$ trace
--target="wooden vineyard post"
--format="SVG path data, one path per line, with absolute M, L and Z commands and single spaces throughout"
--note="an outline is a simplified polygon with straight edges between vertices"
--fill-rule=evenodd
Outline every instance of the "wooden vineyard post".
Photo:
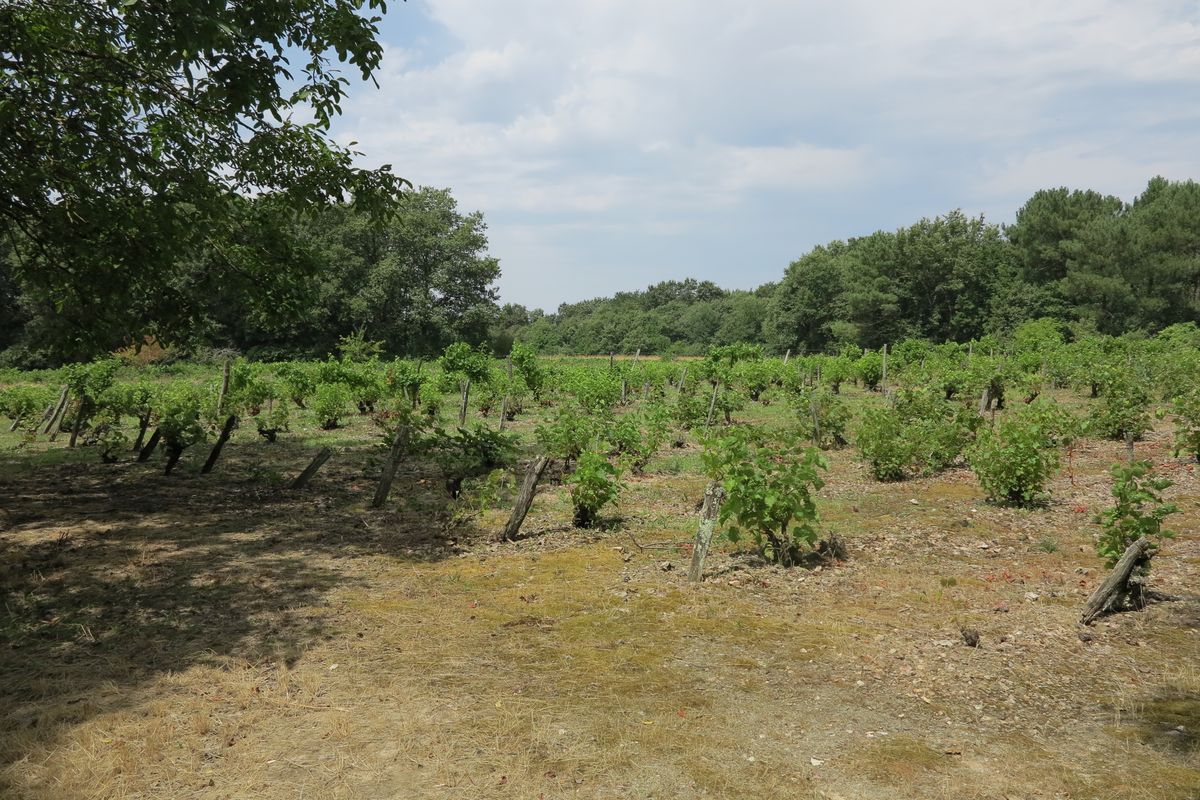
M 1144 602 L 1142 585 L 1134 574 L 1134 570 L 1144 566 L 1150 561 L 1152 546 L 1147 537 L 1141 537 L 1128 547 L 1108 577 L 1087 601 L 1081 620 L 1084 625 L 1089 625 L 1100 616 L 1129 607 L 1140 608 Z
M 139 416 L 139 430 L 138 435 L 131 449 L 136 452 L 140 452 L 145 439 L 146 432 L 150 423 L 150 412 L 148 411 Z
M 49 418 L 45 420 L 45 424 L 42 430 L 42 434 L 49 434 L 56 424 L 60 422 L 69 400 L 69 386 L 64 385 L 62 389 L 57 403 Z
M 791 349 L 789 347 L 785 353 L 783 360 L 783 365 L 787 365 L 790 358 L 791 353 Z
M 332 454 L 332 450 L 327 447 L 319 451 L 309 464 L 292 482 L 289 487 L 291 490 L 299 490 L 304 488 L 325 462 L 329 459 Z
M 685 384 L 688 373 L 688 367 L 684 366 L 680 375 L 678 386 L 678 392 L 681 396 L 684 391 Z
M 505 430 L 508 401 L 508 397 L 506 394 L 502 399 L 500 408 L 498 430 L 502 432 Z
M 136 462 L 144 462 L 148 460 L 157 446 L 161 438 L 161 428 L 156 428 L 150 439 L 140 451 Z
M 371 504 L 372 508 L 379 508 L 386 502 L 392 484 L 399 465 L 407 449 L 410 435 L 410 428 L 406 425 L 400 425 L 393 435 L 393 441 L 389 453 L 388 459 L 385 464 Z
M 705 426 L 706 430 L 711 426 L 713 417 L 720 384 L 718 382 L 714 382 L 713 387 L 713 391 L 707 414 Z
M 551 459 L 544 455 L 537 458 L 527 473 L 509 519 L 501 535 L 501 539 L 505 541 L 511 541 L 515 539 L 531 506 L 538 483 Z
M 710 484 L 706 490 L 703 501 L 699 526 L 695 540 L 689 574 L 689 581 L 694 584 L 701 582 L 704 562 L 710 547 L 720 509 L 725 497 L 725 489 L 718 483 L 714 482 Z
M 210 474 L 223 448 L 228 441 L 234 428 L 236 427 L 238 419 L 236 415 L 230 415 L 223 426 L 218 438 L 201 470 L 201 474 Z
M 219 416 L 221 412 L 225 398 L 228 392 L 229 388 L 231 373 L 231 367 L 232 359 L 226 358 L 224 362 L 222 381 L 219 392 L 216 407 L 216 414 Z
M 1125 438 L 1126 454 L 1128 463 L 1132 465 L 1135 460 L 1135 455 L 1134 442 L 1135 436 L 1132 431 L 1127 431 L 1125 434 Z
M 887 384 L 887 375 L 888 371 L 887 367 L 888 363 L 888 346 L 886 343 L 882 349 L 881 387 L 881 388 L 885 389 Z
M 73 424 L 68 446 L 75 449 L 78 437 L 82 429 L 83 422 L 90 404 L 86 399 L 81 397 L 78 406 Z
M 460 382 L 461 399 L 459 411 L 459 423 L 460 427 L 465 427 L 470 387 L 470 380 L 466 379 Z

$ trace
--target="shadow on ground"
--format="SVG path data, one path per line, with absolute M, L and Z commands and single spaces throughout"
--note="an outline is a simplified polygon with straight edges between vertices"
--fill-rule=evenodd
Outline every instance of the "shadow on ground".
M 263 446 L 230 446 L 218 474 L 198 476 L 195 463 L 172 476 L 163 476 L 158 463 L 101 465 L 88 452 L 43 463 L 22 453 L 0 453 L 0 636 L 0 771 L 30 754 L 52 747 L 58 735 L 102 710 L 92 699 L 100 692 L 116 701 L 103 703 L 104 712 L 135 701 L 136 689 L 161 674 L 204 664 L 296 662 L 313 642 L 330 635 L 319 608 L 328 592 L 351 581 L 334 560 L 386 554 L 410 560 L 437 560 L 453 553 L 434 523 L 446 503 L 443 492 L 420 485 L 417 467 L 403 468 L 394 488 L 408 511 L 369 511 L 371 464 L 347 450 L 338 454 L 304 492 L 287 490 L 280 475 L 263 479 Z M 279 474 L 298 472 L 315 448 L 275 446 L 268 455 Z M 466 539 L 473 532 L 459 528 L 453 536 Z

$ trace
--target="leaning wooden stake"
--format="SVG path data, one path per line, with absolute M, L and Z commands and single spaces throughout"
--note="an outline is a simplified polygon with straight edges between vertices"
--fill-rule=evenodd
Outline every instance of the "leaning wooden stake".
M 525 477 L 519 494 L 514 505 L 512 513 L 501 535 L 501 539 L 505 541 L 511 541 L 516 538 L 532 503 L 539 482 L 550 461 L 547 456 L 540 456 L 531 466 Z
M 711 426 L 719 389 L 719 382 L 714 382 L 712 395 L 707 414 L 705 426 L 706 430 Z
M 201 470 L 201 474 L 210 474 L 220 455 L 223 448 L 228 441 L 238 420 L 236 415 L 230 415 L 227 419 L 216 442 L 211 450 L 209 455 Z
M 303 489 L 311 479 L 332 454 L 332 450 L 326 447 L 319 451 L 307 467 L 294 479 L 289 488 L 295 490 Z
M 689 582 L 698 583 L 702 580 L 703 567 L 714 533 L 715 527 L 720 509 L 725 497 L 725 489 L 718 483 L 714 482 L 709 485 L 704 496 L 699 527 L 696 535 L 689 574 Z
M 146 444 L 139 452 L 137 459 L 138 462 L 144 462 L 148 460 L 157 446 L 161 438 L 161 428 L 156 428 L 150 439 Z
M 42 434 L 49 434 L 56 424 L 60 422 L 67 406 L 69 398 L 69 387 L 64 384 L 57 403 L 49 418 L 45 420 L 45 424 L 42 430 Z
M 80 398 L 69 441 L 68 448 L 75 448 L 85 420 L 90 413 L 92 404 L 87 398 Z
M 1128 608 L 1139 609 L 1144 605 L 1143 586 L 1139 579 L 1144 567 L 1148 564 L 1152 553 L 1152 545 L 1146 537 L 1141 537 L 1129 546 L 1108 577 L 1087 601 L 1081 621 L 1085 625 L 1090 624 L 1098 617 Z
M 222 381 L 219 392 L 216 405 L 216 412 L 218 416 L 221 412 L 224 401 L 229 389 L 231 374 L 231 369 L 232 359 L 226 358 L 224 364 Z
M 459 413 L 459 426 L 465 426 L 467 413 L 470 387 L 471 380 L 467 379 L 460 382 L 461 397 Z
M 379 508 L 386 502 L 391 486 L 400 463 L 407 449 L 409 438 L 409 429 L 407 425 L 401 425 L 393 435 L 392 445 L 371 504 L 372 508 Z

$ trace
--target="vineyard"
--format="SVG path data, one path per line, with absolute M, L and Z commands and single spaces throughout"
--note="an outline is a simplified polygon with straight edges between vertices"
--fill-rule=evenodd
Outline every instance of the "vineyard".
M 715 347 L 703 359 L 547 358 L 518 343 L 506 359 L 456 343 L 434 361 L 382 360 L 372 342 L 351 336 L 325 361 L 263 363 L 217 354 L 206 361 L 140 365 L 118 357 L 39 372 L 0 371 L 0 555 L 5 601 L 0 613 L 0 789 L 19 797 L 685 797 L 1197 797 L 1200 753 L 1200 511 L 1200 330 L 1177 324 L 1154 336 L 1064 338 L 1054 323 L 1023 324 L 1010 339 L 936 345 L 912 338 L 879 350 L 769 356 L 750 344 Z M 1129 574 L 1108 596 L 1096 591 L 1123 564 Z

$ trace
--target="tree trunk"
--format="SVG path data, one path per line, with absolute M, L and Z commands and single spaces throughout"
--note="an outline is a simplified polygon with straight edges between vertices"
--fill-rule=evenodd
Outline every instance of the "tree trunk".
M 1152 554 L 1152 545 L 1146 537 L 1142 537 L 1129 546 L 1108 577 L 1087 601 L 1081 621 L 1085 625 L 1090 624 L 1100 616 L 1128 609 L 1140 610 L 1145 605 L 1144 590 L 1142 579 Z
M 138 463 L 147 461 L 151 456 L 158 444 L 161 438 L 161 429 L 156 428 L 150 439 L 140 451 L 137 459 Z
M 519 494 L 514 504 L 512 513 L 501 535 L 501 539 L 505 541 L 511 541 L 515 539 L 531 506 L 539 482 L 550 460 L 547 456 L 540 456 L 531 466 L 525 477 Z
M 371 504 L 372 508 L 379 508 L 386 502 L 398 467 L 407 450 L 410 433 L 408 425 L 402 425 L 395 431 L 392 445 Z
M 692 584 L 701 582 L 703 573 L 703 567 L 714 533 L 719 511 L 725 497 L 725 491 L 719 483 L 713 482 L 707 488 L 704 496 L 699 527 L 696 535 L 689 574 L 689 580 Z
M 212 470 L 231 434 L 238 420 L 236 415 L 230 415 L 227 419 L 218 438 L 201 470 L 201 474 L 209 474 Z
M 289 488 L 293 490 L 299 490 L 304 488 L 311 479 L 332 454 L 332 450 L 328 446 L 317 453 L 307 467 L 294 479 Z

